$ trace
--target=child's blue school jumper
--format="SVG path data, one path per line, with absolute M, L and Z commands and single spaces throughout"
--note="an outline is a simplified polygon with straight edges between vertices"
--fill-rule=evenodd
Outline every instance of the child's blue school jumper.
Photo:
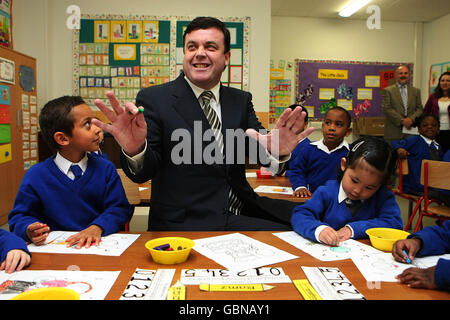
M 407 156 L 408 166 L 408 175 L 403 175 L 403 193 L 409 193 L 424 192 L 424 186 L 420 183 L 421 167 L 422 160 L 426 159 L 429 160 L 431 159 L 430 151 L 429 150 L 429 146 L 425 140 L 421 135 L 415 135 L 401 140 L 395 140 L 391 142 L 392 145 L 395 149 L 402 148 L 406 150 L 411 154 Z M 439 155 L 442 160 L 442 148 L 439 148 Z
M 306 187 L 312 192 L 329 180 L 333 180 L 337 179 L 337 169 L 340 164 L 341 159 L 347 155 L 349 149 L 348 144 L 344 141 L 343 145 L 332 152 L 328 153 L 319 148 L 319 144 L 326 148 L 323 144 L 323 139 L 319 141 L 307 143 L 301 143 L 295 148 L 293 152 L 296 156 L 293 160 L 289 162 L 289 170 L 286 171 L 286 175 L 291 183 L 294 191 L 301 186 Z M 294 151 L 298 149 L 298 152 Z
M 340 182 L 336 180 L 329 180 L 324 186 L 320 186 L 313 194 L 312 198 L 308 200 L 302 205 L 296 207 L 293 212 L 291 219 L 291 223 L 294 231 L 306 238 L 316 241 L 315 232 L 316 228 L 322 225 L 330 226 L 336 231 L 347 225 L 351 227 L 354 233 L 354 239 L 367 238 L 365 231 L 370 228 L 379 227 L 402 229 L 403 225 L 399 207 L 395 199 L 395 195 L 384 186 L 380 187 L 378 191 L 370 198 L 365 200 L 361 208 L 352 216 L 344 201 L 339 203 L 338 198 Z
M 417 256 L 418 257 L 433 255 L 439 255 L 450 252 L 450 220 L 443 222 L 442 227 L 434 226 L 427 227 L 407 237 L 409 238 L 416 237 L 422 238 L 422 248 L 418 251 Z M 442 258 L 438 260 L 435 271 L 435 282 L 438 289 L 450 290 L 450 260 L 442 259 Z
M 77 180 L 72 180 L 59 169 L 54 161 L 55 155 L 33 166 L 27 171 L 20 185 L 13 209 L 9 214 L 9 221 L 10 230 L 25 240 L 30 241 L 26 234 L 26 227 L 35 222 L 47 223 L 51 230 L 80 231 L 94 224 L 100 226 L 103 230 L 103 236 L 120 231 L 132 215 L 131 207 L 126 197 L 120 178 L 114 165 L 109 161 L 101 157 L 88 154 L 88 161 L 87 168 L 83 175 Z
M 27 248 L 25 241 L 14 234 L 5 230 L 1 229 L 0 230 L 0 263 L 4 261 L 6 259 L 7 253 L 11 250 L 19 249 L 24 251 L 30 255 L 31 257 L 31 255 Z

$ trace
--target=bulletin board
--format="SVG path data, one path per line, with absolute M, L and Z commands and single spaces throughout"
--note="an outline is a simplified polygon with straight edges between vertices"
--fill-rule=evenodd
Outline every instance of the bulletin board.
M 363 117 L 383 117 L 381 90 L 395 82 L 394 76 L 396 68 L 401 64 L 407 65 L 410 69 L 410 81 L 412 84 L 413 76 L 413 63 L 374 62 L 352 61 L 320 60 L 312 60 L 296 59 L 296 101 L 308 108 L 309 116 L 313 120 L 321 120 L 329 108 L 336 105 L 343 107 L 350 112 L 352 118 Z
M 438 83 L 440 75 L 445 72 L 450 72 L 450 61 L 447 62 L 432 64 L 430 68 L 429 81 L 429 94 L 432 94 Z
M 183 32 L 185 27 L 194 17 L 127 15 L 95 15 L 85 14 L 81 16 L 79 31 L 74 29 L 73 58 L 73 94 L 82 96 L 88 105 L 94 106 L 95 99 L 102 99 L 108 104 L 106 97 L 106 91 L 113 91 L 122 104 L 128 101 L 134 102 L 137 94 L 140 89 L 165 83 L 175 79 L 182 70 L 183 52 Z M 250 18 L 218 18 L 225 23 L 231 34 L 231 57 L 230 64 L 224 72 L 221 80 L 224 85 L 236 87 L 240 89 L 248 90 L 248 39 Z

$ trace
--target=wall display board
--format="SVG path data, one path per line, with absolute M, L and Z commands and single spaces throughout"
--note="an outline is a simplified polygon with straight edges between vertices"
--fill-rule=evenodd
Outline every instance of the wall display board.
M 36 81 L 36 60 L 11 49 L 0 47 L 0 178 L 0 225 L 7 222 L 7 215 L 12 208 L 19 187 L 26 170 L 38 161 L 38 115 Z
M 0 46 L 8 48 L 13 48 L 13 44 L 12 23 L 12 0 L 0 0 Z
M 185 26 L 195 17 L 171 17 L 136 15 L 93 15 L 83 14 L 81 18 L 79 30 L 74 30 L 73 56 L 73 80 L 74 94 L 82 96 L 89 106 L 94 106 L 94 100 L 99 98 L 108 103 L 105 93 L 109 90 L 113 91 L 122 104 L 128 101 L 134 102 L 139 89 L 161 84 L 175 79 L 182 70 L 183 48 L 183 33 Z M 222 84 L 248 90 L 248 28 L 250 18 L 218 18 L 226 23 L 231 35 L 231 57 L 230 64 L 224 72 L 222 79 Z
M 450 61 L 442 63 L 438 63 L 431 65 L 430 69 L 429 80 L 429 94 L 432 94 L 438 83 L 440 75 L 445 72 L 450 72 Z
M 296 59 L 296 101 L 301 101 L 304 106 L 314 111 L 311 116 L 312 120 L 321 120 L 326 112 L 330 107 L 338 105 L 348 110 L 353 118 L 364 117 L 384 117 L 381 105 L 382 98 L 381 94 L 381 90 L 395 82 L 394 76 L 395 70 L 400 64 L 406 64 L 410 69 L 410 83 L 413 83 L 413 63 L 407 63 L 373 62 L 351 61 L 319 60 L 312 60 Z

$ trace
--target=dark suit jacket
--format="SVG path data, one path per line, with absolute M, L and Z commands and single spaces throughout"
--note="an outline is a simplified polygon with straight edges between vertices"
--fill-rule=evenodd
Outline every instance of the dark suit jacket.
M 130 172 L 122 155 L 122 165 L 127 175 L 134 181 L 140 183 L 152 179 L 152 189 L 149 220 L 149 230 L 222 230 L 226 224 L 228 208 L 228 197 L 230 185 L 245 205 L 243 213 L 252 216 L 271 219 L 276 214 L 285 222 L 289 224 L 291 212 L 297 203 L 286 201 L 280 201 L 258 196 L 249 185 L 245 177 L 245 164 L 220 164 L 194 163 L 194 155 L 190 156 L 192 163 L 176 164 L 172 161 L 172 152 L 179 156 L 181 139 L 173 139 L 172 135 L 176 129 L 184 129 L 191 136 L 185 139 L 193 154 L 196 147 L 196 142 L 210 126 L 197 99 L 182 74 L 177 79 L 163 85 L 151 87 L 141 90 L 136 99 L 136 105 L 144 107 L 148 127 L 147 148 L 143 170 L 135 175 Z M 240 129 L 244 131 L 249 128 L 263 129 L 255 114 L 251 99 L 251 94 L 237 89 L 221 86 L 220 97 L 224 143 L 227 145 L 226 129 Z M 201 151 L 212 142 L 201 143 Z M 200 123 L 202 133 L 198 130 Z
M 397 140 L 402 139 L 405 137 L 402 131 L 401 119 L 405 118 L 404 111 L 404 106 L 401 98 L 401 94 L 397 84 L 395 84 L 385 88 L 381 91 L 382 95 L 382 109 L 385 116 L 386 117 L 384 131 L 384 137 L 388 140 Z M 408 85 L 407 89 L 408 95 L 408 100 L 407 117 L 411 118 L 413 121 L 422 114 L 422 106 L 420 90 L 419 89 Z

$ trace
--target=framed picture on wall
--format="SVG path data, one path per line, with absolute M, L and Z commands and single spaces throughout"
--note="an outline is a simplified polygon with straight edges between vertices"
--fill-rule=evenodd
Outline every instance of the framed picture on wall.
M 94 22 L 95 28 L 95 32 L 94 41 L 97 42 L 109 42 L 110 34 L 110 30 L 109 32 L 110 25 L 109 21 L 96 21 Z
M 143 42 L 158 42 L 159 33 L 158 26 L 158 21 L 144 21 L 143 24 Z
M 130 42 L 141 42 L 142 40 L 142 21 L 127 21 L 127 41 Z
M 110 26 L 111 24 L 111 36 L 110 38 L 111 42 L 126 42 L 127 37 L 126 36 L 126 21 L 122 20 L 118 20 L 120 21 L 111 21 Z

